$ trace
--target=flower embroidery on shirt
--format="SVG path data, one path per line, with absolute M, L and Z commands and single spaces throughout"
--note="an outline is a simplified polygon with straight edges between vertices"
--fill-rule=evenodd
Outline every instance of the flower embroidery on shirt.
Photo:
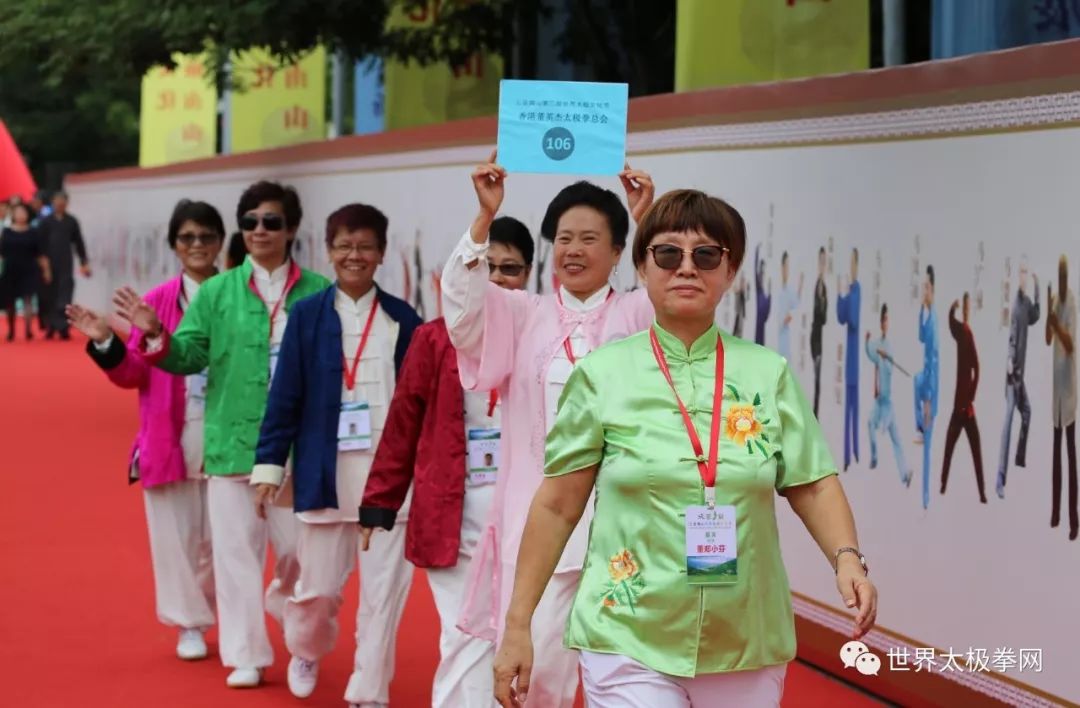
M 755 394 L 752 403 L 744 402 L 737 389 L 728 383 L 727 387 L 735 399 L 735 403 L 728 406 L 725 429 L 726 436 L 738 445 L 745 446 L 749 454 L 754 454 L 755 448 L 766 458 L 770 457 L 765 445 L 771 442 L 763 428 L 771 421 L 767 418 L 763 419 L 759 418 L 762 402 L 760 394 Z
M 644 586 L 644 582 L 639 572 L 639 566 L 632 553 L 626 549 L 612 556 L 609 561 L 608 570 L 611 580 L 608 586 L 602 594 L 602 606 L 609 608 L 618 606 L 621 600 L 625 600 L 632 613 L 636 613 L 634 602 Z

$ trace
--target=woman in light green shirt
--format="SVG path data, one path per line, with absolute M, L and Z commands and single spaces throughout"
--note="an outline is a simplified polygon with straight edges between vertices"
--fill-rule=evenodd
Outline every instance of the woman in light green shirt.
M 786 665 L 795 655 L 794 623 L 788 582 L 780 552 L 773 491 L 787 499 L 835 569 L 838 589 L 847 607 L 857 609 L 853 638 L 862 637 L 875 622 L 877 597 L 858 548 L 854 521 L 819 424 L 785 360 L 770 350 L 720 332 L 714 326 L 716 308 L 733 281 L 746 249 L 744 221 L 732 206 L 694 190 L 678 190 L 658 199 L 639 225 L 632 255 L 657 313 L 653 328 L 600 348 L 578 363 L 562 395 L 558 415 L 547 441 L 545 480 L 534 498 L 523 536 L 505 636 L 495 663 L 496 697 L 502 706 L 519 706 L 528 691 L 532 651 L 530 624 L 533 611 L 595 485 L 596 505 L 584 569 L 567 627 L 566 645 L 579 651 L 588 705 L 678 707 L 779 705 Z M 722 395 L 719 419 L 712 413 Z

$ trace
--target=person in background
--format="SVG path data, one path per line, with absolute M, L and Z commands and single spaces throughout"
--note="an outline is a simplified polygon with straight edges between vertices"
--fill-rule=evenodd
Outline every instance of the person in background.
M 492 158 L 475 168 L 471 177 L 479 208 L 473 223 L 459 241 L 446 264 L 441 281 L 445 318 L 465 389 L 485 393 L 498 389 L 503 405 L 501 455 L 492 510 L 470 567 L 466 601 L 459 626 L 470 634 L 493 641 L 502 634 L 528 501 L 542 480 L 542 441 L 554 421 L 557 401 L 571 372 L 586 354 L 607 341 L 645 328 L 652 314 L 645 290 L 616 294 L 609 282 L 624 248 L 629 227 L 628 211 L 613 192 L 583 181 L 563 188 L 550 203 L 541 224 L 542 237 L 554 243 L 552 258 L 560 287 L 553 293 L 541 296 L 501 288 L 489 281 L 490 228 L 502 204 L 507 174 Z M 537 642 L 536 669 L 538 680 L 535 704 L 547 708 L 569 708 L 573 703 L 579 678 L 574 654 L 563 647 L 562 632 L 579 579 L 589 524 L 582 523 L 574 534 L 545 593 L 533 627 Z M 627 168 L 619 176 L 635 221 L 652 201 L 653 187 L 648 174 Z
M 74 280 L 73 249 L 80 262 L 79 272 L 88 279 L 92 273 L 78 220 L 68 212 L 68 195 L 63 191 L 58 191 L 53 197 L 53 213 L 41 221 L 42 235 L 47 244 L 47 253 L 54 276 L 53 282 L 46 298 L 46 338 L 50 339 L 56 335 L 65 340 L 70 338 L 66 313 L 66 307 L 72 302 L 74 291 Z
M 858 403 L 859 363 L 858 339 L 859 333 L 861 305 L 861 288 L 858 278 L 858 249 L 852 248 L 850 282 L 845 293 L 838 282 L 837 312 L 839 324 L 846 326 L 845 359 L 844 470 L 847 471 L 852 458 L 858 463 L 859 454 Z
M 939 352 L 937 319 L 934 306 L 935 273 L 932 265 L 928 265 L 922 291 L 922 300 L 919 315 L 919 340 L 923 345 L 923 369 L 913 377 L 916 429 L 920 435 L 916 442 L 923 446 L 922 500 L 924 509 L 928 508 L 930 495 L 929 486 L 931 459 L 932 431 L 938 408 Z
M 1031 407 L 1024 380 L 1026 360 L 1028 329 L 1036 324 L 1040 317 L 1039 288 L 1037 275 L 1031 274 L 1034 279 L 1034 302 L 1027 292 L 1028 264 L 1022 260 L 1019 270 L 1019 285 L 1012 307 L 1009 334 L 1008 356 L 1006 370 L 1006 415 L 1002 433 L 996 489 L 999 498 L 1004 498 L 1013 416 L 1017 409 L 1021 413 L 1021 424 L 1016 450 L 1015 465 L 1020 468 L 1026 467 L 1026 452 L 1031 416 Z
M 826 251 L 823 245 L 818 252 L 818 276 L 815 284 L 813 304 L 813 312 L 811 324 L 810 346 L 814 369 L 814 388 L 813 407 L 814 415 L 818 416 L 821 385 L 821 369 L 823 354 L 823 335 L 824 327 L 827 321 L 828 305 L 827 289 L 825 281 L 826 267 Z
M 778 338 L 777 351 L 790 362 L 792 361 L 791 336 L 791 328 L 796 310 L 800 303 L 804 283 L 803 274 L 799 275 L 799 284 L 797 290 L 789 284 L 790 271 L 788 251 L 783 251 L 781 258 L 781 275 L 782 279 L 779 297 L 779 307 L 780 319 L 778 327 Z
M 230 270 L 241 265 L 244 261 L 247 255 L 247 250 L 242 232 L 238 231 L 232 234 L 228 242 L 225 259 L 225 269 Z
M 891 387 L 893 371 L 895 366 L 890 342 L 887 338 L 889 323 L 888 307 L 883 303 L 880 314 L 881 339 L 871 342 L 871 333 L 867 330 L 865 346 L 867 355 L 875 367 L 874 407 L 869 423 L 869 434 L 871 454 L 870 468 L 875 469 L 878 463 L 877 448 L 877 432 L 885 428 L 890 438 L 900 479 L 905 486 L 910 486 L 912 474 L 906 463 L 896 424 L 896 416 L 892 400 Z
M 374 529 L 392 530 L 411 484 L 413 492 L 404 556 L 417 567 L 425 568 L 440 619 L 440 662 L 435 674 L 432 701 L 433 708 L 487 708 L 491 705 L 494 644 L 455 628 L 464 601 L 468 565 L 476 551 L 494 497 L 499 455 L 488 450 L 500 446 L 501 404 L 498 390 L 463 392 L 456 356 L 443 318 L 418 326 L 400 374 L 387 418 L 387 427 L 396 434 L 381 438 L 359 512 L 365 550 Z M 531 272 L 534 249 L 531 233 L 521 222 L 508 216 L 494 219 L 489 230 L 488 266 L 490 283 L 509 290 L 524 290 Z
M 203 472 L 204 424 L 207 379 L 205 371 L 182 377 L 151 367 L 138 352 L 144 333 L 134 328 L 125 347 L 102 315 L 75 303 L 66 308 L 70 324 L 89 338 L 87 353 L 117 387 L 139 390 L 140 423 L 128 464 L 129 484 L 141 480 L 155 588 L 157 618 L 164 625 L 178 628 L 177 658 L 194 661 L 208 656 L 203 634 L 215 623 L 213 563 L 207 499 L 207 482 Z M 167 242 L 181 264 L 181 273 L 150 290 L 145 297 L 166 330 L 174 332 L 204 282 L 218 272 L 214 265 L 224 241 L 224 224 L 218 211 L 208 203 L 183 200 L 176 207 L 168 223 Z
M 0 200 L 0 229 L 7 227 L 10 223 L 10 214 L 9 199 Z
M 760 255 L 761 245 L 755 246 L 755 258 L 754 263 L 756 304 L 755 315 L 756 319 L 755 334 L 755 344 L 764 345 L 765 341 L 765 325 L 770 314 L 772 301 L 771 292 L 771 281 L 766 287 L 765 278 L 765 262 Z
M 401 364 L 420 318 L 411 305 L 383 291 L 374 280 L 386 252 L 388 220 L 380 210 L 365 204 L 348 204 L 328 216 L 325 245 L 336 276 L 336 284 L 295 304 L 281 346 L 281 356 L 262 422 L 251 481 L 258 491 L 254 502 L 261 517 L 285 481 L 286 463 L 292 453 L 294 507 L 299 523 L 298 552 L 301 576 L 284 612 L 285 640 L 292 657 L 286 674 L 290 691 L 299 698 L 309 697 L 316 687 L 320 659 L 335 648 L 343 586 L 358 561 L 359 509 L 375 451 L 384 435 L 399 434 L 386 420 Z M 395 639 L 414 571 L 405 558 L 405 512 L 399 524 L 373 540 L 371 552 L 360 555 L 360 584 L 354 668 L 345 692 L 345 701 L 360 708 L 389 705 L 389 685 L 394 673 Z
M 856 610 L 853 638 L 868 633 L 876 621 L 877 595 L 858 545 L 854 520 L 823 433 L 788 363 L 774 352 L 717 331 L 714 315 L 744 255 L 746 239 L 744 220 L 730 204 L 695 190 L 677 190 L 662 196 L 640 221 L 632 256 L 656 312 L 653 327 L 601 348 L 579 363 L 566 385 L 554 426 L 547 438 L 544 479 L 528 510 L 505 632 L 495 662 L 496 698 L 502 706 L 550 705 L 533 699 L 545 688 L 533 668 L 533 615 L 560 555 L 595 489 L 596 504 L 581 581 L 565 631 L 565 646 L 578 650 L 587 705 L 680 708 L 723 706 L 779 706 L 787 663 L 795 657 L 796 647 L 791 595 L 780 550 L 775 494 L 783 496 L 803 522 L 835 573 L 837 589 L 846 607 Z
M 970 295 L 965 291 L 962 301 L 962 323 L 955 315 L 960 303 L 954 300 L 949 311 L 949 329 L 957 345 L 957 373 L 953 412 L 947 429 L 944 461 L 941 480 L 941 494 L 945 494 L 954 448 L 961 430 L 966 433 L 972 452 L 976 480 L 981 503 L 986 504 L 982 459 L 981 440 L 975 414 L 974 401 L 978 386 L 980 371 L 978 355 L 970 325 Z
M 741 338 L 746 316 L 746 307 L 749 296 L 749 285 L 744 273 L 740 273 L 735 289 L 734 295 L 735 299 L 735 307 L 734 322 L 732 330 L 733 335 Z
M 7 342 L 14 341 L 16 332 L 17 300 L 22 300 L 25 330 L 25 336 L 28 341 L 33 339 L 31 304 L 34 296 L 38 291 L 41 283 L 49 283 L 53 276 L 40 234 L 32 225 L 33 213 L 27 205 L 19 203 L 11 208 L 11 226 L 0 231 L 0 258 L 2 270 L 0 277 L 0 305 L 6 309 L 8 324 Z
M 1077 330 L 1077 307 L 1075 295 L 1068 285 L 1068 269 L 1066 255 L 1061 255 L 1059 262 L 1059 290 L 1055 297 L 1048 283 L 1048 313 L 1045 331 L 1046 344 L 1053 347 L 1053 378 L 1052 411 L 1053 426 L 1052 501 L 1051 528 L 1057 527 L 1060 522 L 1062 483 L 1061 447 L 1064 438 L 1068 459 L 1068 510 L 1070 526 L 1069 539 L 1076 540 L 1080 527 L 1080 516 L 1078 512 L 1078 480 L 1076 448 L 1077 368 L 1076 346 Z
M 297 522 L 291 509 L 281 506 L 270 508 L 264 520 L 255 513 L 255 488 L 249 485 L 261 421 L 289 313 L 298 300 L 327 288 L 328 282 L 323 276 L 301 269 L 289 255 L 303 214 L 296 190 L 263 181 L 249 186 L 239 200 L 236 215 L 250 254 L 241 266 L 205 281 L 174 334 L 166 330 L 154 310 L 129 288 L 120 288 L 112 299 L 120 315 L 144 332 L 138 351 L 153 365 L 173 374 L 188 376 L 207 370 L 204 469 L 209 478 L 207 492 L 212 538 L 221 663 L 233 669 L 225 683 L 231 688 L 250 688 L 260 685 L 263 669 L 273 664 L 273 653 L 266 628 L 264 609 L 279 620 L 299 574 L 296 552 Z M 277 560 L 273 580 L 263 596 L 263 574 L 269 537 Z

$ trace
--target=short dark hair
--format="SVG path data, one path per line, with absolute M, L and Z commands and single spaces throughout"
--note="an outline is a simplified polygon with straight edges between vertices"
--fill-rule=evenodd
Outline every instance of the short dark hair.
M 167 238 L 170 249 L 175 249 L 180 227 L 187 221 L 192 221 L 217 233 L 220 239 L 224 239 L 225 230 L 222 218 L 216 208 L 205 202 L 182 199 L 175 207 L 168 225 Z
M 510 216 L 504 216 L 496 219 L 492 222 L 489 232 L 489 240 L 494 243 L 500 243 L 517 249 L 521 253 L 526 265 L 532 266 L 534 254 L 534 244 L 532 236 L 527 227 L 520 221 Z
M 332 246 L 333 241 L 338 232 L 343 229 L 348 232 L 352 232 L 363 229 L 369 229 L 374 232 L 380 252 L 385 252 L 387 244 L 387 237 L 388 219 L 385 214 L 375 207 L 370 205 L 358 203 L 352 203 L 341 207 L 335 211 L 328 217 L 326 225 L 326 244 L 328 248 Z
M 242 232 L 236 231 L 231 236 L 228 244 L 226 258 L 228 268 L 238 267 L 244 260 L 248 252 L 246 245 L 244 241 Z
M 615 193 L 585 181 L 580 181 L 562 189 L 549 204 L 541 225 L 541 234 L 544 239 L 553 242 L 557 233 L 559 220 L 569 210 L 578 206 L 586 206 L 598 211 L 606 217 L 612 236 L 613 245 L 620 250 L 625 248 L 627 235 L 629 230 L 629 219 L 626 209 Z
M 15 211 L 19 209 L 25 210 L 27 214 L 27 224 L 30 224 L 36 216 L 35 211 L 29 203 L 20 201 L 14 204 L 12 204 L 10 209 L 11 213 L 12 222 L 14 222 Z
M 236 215 L 238 221 L 248 212 L 256 208 L 264 202 L 279 202 L 282 206 L 287 230 L 293 231 L 297 229 L 302 218 L 303 213 L 299 196 L 295 189 L 290 186 L 284 186 L 278 183 L 263 180 L 252 184 L 244 191 L 239 200 Z
M 926 269 L 926 274 L 928 278 L 930 285 L 933 286 L 935 285 L 935 273 L 934 269 L 932 265 L 928 265 Z
M 824 255 L 826 254 L 826 250 L 824 246 L 820 246 L 819 249 L 818 254 L 819 256 Z
M 700 231 L 710 238 L 728 249 L 732 273 L 739 268 L 745 255 L 746 241 L 746 229 L 743 217 L 733 206 L 723 200 L 692 189 L 681 189 L 668 192 L 658 199 L 647 211 L 638 226 L 632 254 L 635 267 L 641 267 L 645 260 L 648 247 L 655 236 L 665 232 L 677 232 Z
M 785 264 L 788 260 L 788 253 L 785 249 L 782 254 L 781 261 L 781 265 Z
M 857 247 L 853 247 L 852 251 L 853 253 L 854 258 L 857 264 L 859 261 L 859 252 Z
M 883 303 L 880 310 L 880 315 L 879 320 L 883 321 L 888 313 L 888 309 L 887 304 Z
M 969 292 L 965 291 L 963 294 L 963 301 L 966 305 L 970 300 L 969 296 Z

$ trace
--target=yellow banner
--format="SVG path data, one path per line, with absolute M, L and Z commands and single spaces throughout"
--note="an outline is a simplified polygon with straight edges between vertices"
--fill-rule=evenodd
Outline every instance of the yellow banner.
M 250 49 L 232 57 L 233 76 L 245 89 L 231 93 L 231 150 L 235 153 L 326 139 L 325 116 L 327 58 L 325 48 L 320 46 L 291 65 L 281 67 L 265 49 Z
M 142 79 L 140 119 L 140 166 L 147 167 L 212 156 L 216 152 L 217 108 L 217 94 L 212 84 L 205 79 L 203 57 L 176 54 L 176 68 L 154 67 Z
M 423 125 L 473 117 L 498 114 L 499 83 L 503 73 L 502 58 L 496 55 L 482 55 L 477 53 L 461 66 L 451 67 L 444 63 L 423 67 L 414 62 L 404 63 L 387 61 L 384 71 L 385 111 L 385 128 L 392 129 Z M 440 9 L 447 4 L 447 0 L 429 0 L 427 6 L 405 14 L 399 4 L 394 6 L 388 25 L 425 27 L 437 20 Z
M 864 70 L 869 67 L 870 37 L 870 17 L 869 0 L 678 0 L 677 21 L 675 89 L 681 91 Z

